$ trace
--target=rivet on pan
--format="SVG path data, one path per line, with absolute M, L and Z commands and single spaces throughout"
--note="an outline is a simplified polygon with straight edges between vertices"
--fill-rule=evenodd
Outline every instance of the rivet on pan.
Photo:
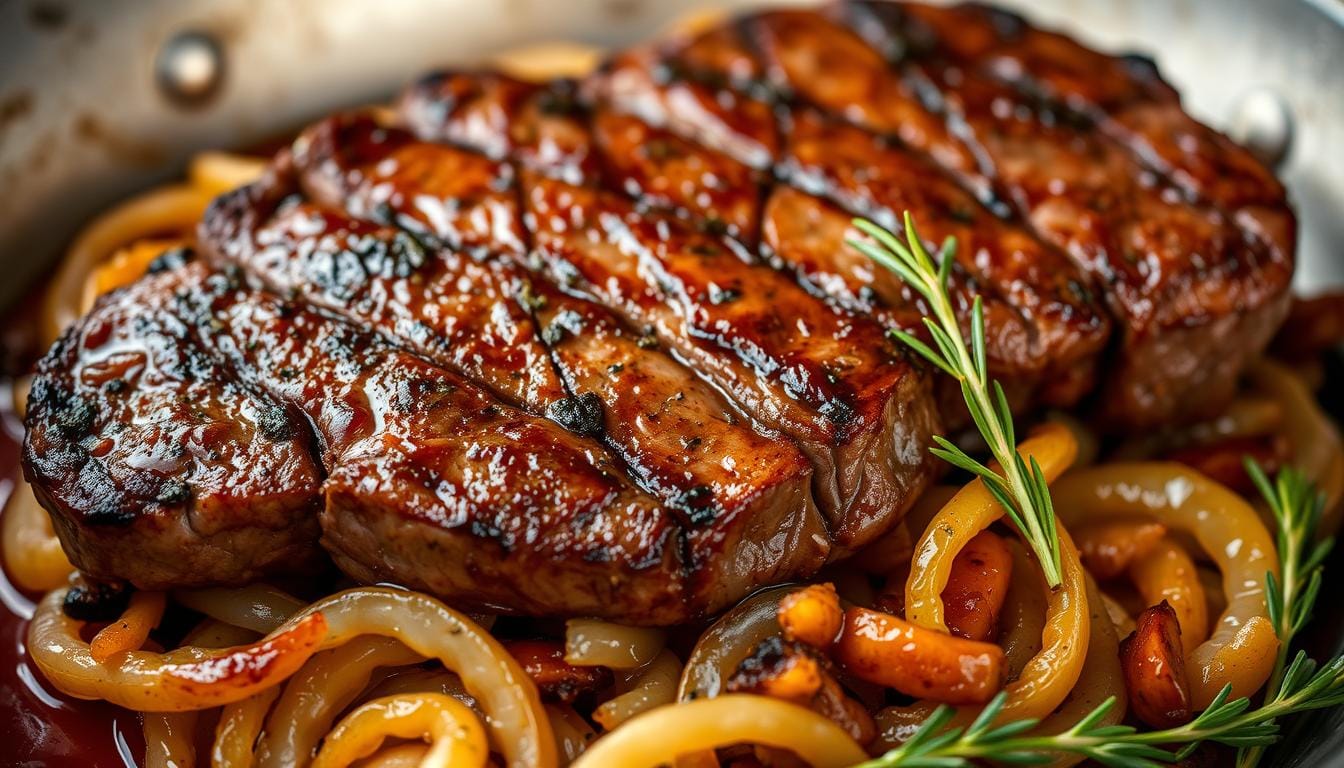
M 1228 132 L 1233 139 L 1244 146 L 1261 161 L 1272 167 L 1278 167 L 1286 158 L 1291 147 L 1294 130 L 1293 116 L 1288 105 L 1280 95 L 1266 88 L 1259 88 L 1243 94 L 1234 109 Z
M 198 31 L 185 31 L 175 35 L 163 44 L 156 57 L 155 68 L 157 84 L 163 94 L 176 103 L 186 106 L 199 106 L 208 101 L 218 90 L 224 78 L 225 64 L 222 50 L 216 39 L 209 35 Z

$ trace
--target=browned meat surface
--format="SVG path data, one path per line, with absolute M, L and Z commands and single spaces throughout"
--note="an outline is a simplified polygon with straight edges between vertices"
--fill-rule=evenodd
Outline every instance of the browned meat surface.
M 196 264 L 180 270 L 159 273 L 101 299 L 92 311 L 65 334 L 39 364 L 29 399 L 24 457 L 26 475 L 51 517 L 70 560 L 86 574 L 109 581 L 128 581 L 143 589 L 245 583 L 281 572 L 299 572 L 322 563 L 317 545 L 320 471 L 310 455 L 308 428 L 286 409 L 235 380 L 193 340 L 193 329 L 177 312 L 175 295 L 185 285 L 202 282 L 206 273 Z
M 1295 222 L 1281 186 L 1248 152 L 1182 112 L 1177 96 L 1148 62 L 1135 58 L 1113 58 L 1086 49 L 1058 34 L 1035 29 L 1015 16 L 973 5 L 943 7 L 852 1 L 831 15 L 843 18 L 878 50 L 905 51 L 904 56 L 887 56 L 902 79 L 917 84 L 932 112 L 937 112 L 980 161 L 967 175 L 997 189 L 1041 236 L 1067 250 L 1102 289 L 1122 335 L 1100 400 L 1103 416 L 1124 429 L 1208 416 L 1228 400 L 1243 366 L 1262 350 L 1285 313 L 1295 245 Z
M 523 83 L 495 73 L 446 73 L 422 79 L 400 100 L 399 127 L 356 113 L 320 121 L 278 154 L 265 180 L 216 200 L 199 232 L 208 264 L 155 275 L 104 300 L 45 358 L 33 390 L 24 466 L 74 560 L 92 576 L 156 587 L 242 582 L 320 560 L 315 536 L 354 579 L 401 582 L 483 610 L 668 624 L 702 618 L 763 584 L 802 577 L 889 531 L 934 472 L 929 436 L 966 420 L 954 383 L 932 378 L 885 330 L 920 330 L 925 306 L 901 281 L 847 247 L 856 215 L 895 230 L 909 210 L 931 250 L 955 238 L 950 293 L 964 319 L 977 297 L 986 307 L 988 360 L 1018 409 L 1094 401 L 1097 412 L 1120 430 L 1202 417 L 1225 403 L 1246 361 L 1259 354 L 1285 313 L 1296 231 L 1281 185 L 1241 148 L 1183 113 L 1177 95 L 1145 60 L 1105 56 L 995 9 L 848 0 L 821 9 L 768 11 L 620 53 L 584 82 Z
M 533 249 L 525 264 L 573 295 L 603 305 L 644 338 L 643 344 L 671 349 L 722 390 L 754 420 L 795 440 L 813 462 L 815 499 L 830 522 L 830 535 L 845 551 L 885 531 L 927 479 L 928 457 L 922 451 L 934 426 L 924 380 L 895 344 L 870 323 L 830 309 L 776 272 L 745 257 L 736 241 L 686 226 L 674 218 L 643 211 L 621 195 L 565 180 L 583 173 L 577 165 L 548 166 L 520 160 L 524 220 Z M 480 135 L 481 115 L 512 109 L 525 121 L 530 107 L 493 101 L 498 78 L 461 75 L 427 80 L 408 97 L 408 110 L 439 117 L 436 125 L 421 121 L 422 132 L 446 139 L 472 141 L 481 151 L 511 140 Z M 357 165 L 313 163 L 315 168 L 339 168 L 346 179 L 365 179 L 348 192 L 358 202 L 369 188 L 396 189 L 397 215 L 439 236 L 441 229 L 407 203 L 422 198 L 438 199 L 446 192 L 412 177 L 377 177 L 381 157 L 363 157 Z M 566 125 L 562 113 L 554 112 L 522 133 L 540 145 L 569 144 L 562 157 L 592 156 L 576 146 L 581 135 L 577 118 Z M 463 150 L 424 143 L 424 151 L 451 155 Z M 787 321 L 774 308 L 780 304 L 792 310 Z M 308 184 L 313 191 L 333 187 L 325 182 Z M 476 88 L 462 85 L 469 80 L 482 80 Z M 344 202 L 350 211 L 360 204 Z
M 1088 319 L 1088 291 L 1111 313 L 1119 335 L 1098 401 L 1103 416 L 1122 430 L 1206 415 L 1227 401 L 1239 372 L 1263 347 L 1283 313 L 1294 244 L 1294 223 L 1280 184 L 1244 150 L 1181 112 L 1176 96 L 1147 62 L 1104 56 L 1001 12 L 975 6 L 941 7 L 882 2 L 846 2 L 821 11 L 773 11 L 746 17 L 705 32 L 620 54 L 588 87 L 598 101 L 758 168 L 770 166 L 793 188 L 827 199 L 843 210 L 817 205 L 792 189 L 775 189 L 766 202 L 763 237 L 803 279 L 845 305 L 858 304 L 869 277 L 834 255 L 845 216 L 859 213 L 891 226 L 890 211 L 911 210 L 930 235 L 941 226 L 976 254 L 961 253 L 973 290 L 984 296 L 1002 348 L 990 350 L 996 372 L 1045 402 L 1069 402 L 1090 387 L 1089 363 L 1106 331 Z M 910 173 L 922 164 L 938 166 L 983 205 L 962 227 L 945 225 L 950 210 L 964 209 L 940 173 Z M 880 318 L 899 324 L 899 313 L 871 301 Z M 1062 270 L 1051 244 L 1069 255 L 1077 267 Z M 776 222 L 793 225 L 788 237 L 771 229 Z M 1007 311 L 994 311 L 995 293 L 1004 298 Z M 1022 224 L 993 223 L 991 213 Z
M 278 180 L 222 198 L 207 217 L 202 237 L 216 263 L 237 268 L 272 291 L 340 313 L 488 387 L 507 402 L 606 443 L 634 479 L 656 496 L 688 531 L 687 573 L 719 606 L 768 580 L 793 578 L 818 568 L 831 546 L 810 493 L 811 465 L 789 440 L 756 432 L 721 396 L 689 370 L 624 328 L 602 309 L 528 280 L 507 263 L 474 261 L 447 247 L 430 244 L 422 249 L 402 230 L 361 221 L 289 197 L 295 190 Z M 398 176 L 372 178 L 368 186 L 397 192 L 389 199 L 440 199 L 461 177 Z M 352 140 L 359 129 L 382 132 L 396 146 L 396 133 L 357 120 L 321 125 L 298 142 L 311 147 L 326 130 L 342 127 Z M 336 156 L 326 156 L 304 166 L 311 188 L 335 189 L 340 177 L 319 179 L 320 169 L 341 168 Z M 416 235 L 433 242 L 456 225 L 443 213 L 439 232 Z M 422 156 L 451 151 L 422 143 Z M 361 192 L 353 191 L 348 206 L 359 211 Z M 374 159 L 369 168 L 389 166 Z M 334 264 L 346 264 L 335 278 Z
M 184 297 L 211 331 L 205 346 L 275 398 L 303 412 L 317 432 L 328 473 L 322 516 L 323 542 L 343 570 L 364 582 L 390 581 L 437 594 L 463 606 L 544 615 L 618 616 L 633 622 L 669 623 L 687 616 L 681 529 L 659 503 L 624 477 L 595 442 L 505 404 L 472 382 L 384 343 L 370 333 L 281 300 L 215 280 Z

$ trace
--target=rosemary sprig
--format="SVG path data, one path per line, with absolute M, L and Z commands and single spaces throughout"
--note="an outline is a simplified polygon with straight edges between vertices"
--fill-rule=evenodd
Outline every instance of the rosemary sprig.
M 1333 547 L 1333 538 L 1317 539 L 1317 530 L 1326 499 L 1299 470 L 1289 467 L 1282 469 L 1272 484 L 1258 463 L 1248 458 L 1244 461 L 1246 470 L 1268 505 L 1276 526 L 1281 578 L 1272 572 L 1266 573 L 1266 598 L 1269 617 L 1280 642 L 1275 664 L 1265 689 L 1265 703 L 1272 703 L 1281 696 L 1292 641 L 1310 619 L 1321 586 L 1323 562 Z M 1237 759 L 1238 768 L 1254 768 L 1263 756 L 1264 746 L 1251 746 L 1240 750 Z
M 1309 620 L 1320 589 L 1323 563 L 1332 546 L 1332 539 L 1315 540 L 1325 498 L 1300 471 L 1288 467 L 1271 483 L 1259 466 L 1247 460 L 1248 473 L 1268 503 L 1276 525 L 1282 577 L 1266 573 L 1267 610 L 1280 639 L 1278 656 L 1261 706 L 1255 709 L 1247 696 L 1229 701 L 1231 686 L 1225 687 L 1206 710 L 1188 724 L 1165 730 L 1141 732 L 1130 726 L 1100 724 L 1115 702 L 1109 698 L 1067 731 L 1056 735 L 1026 735 L 1039 721 L 1024 720 L 993 727 L 1006 699 L 1001 692 L 968 728 L 949 727 L 956 710 L 940 706 L 908 741 L 880 757 L 855 768 L 970 768 L 978 759 L 1020 765 L 1043 764 L 1064 753 L 1082 756 L 1113 768 L 1147 768 L 1180 762 L 1206 741 L 1238 748 L 1238 768 L 1254 768 L 1266 747 L 1278 739 L 1280 717 L 1344 704 L 1344 655 L 1319 668 L 1303 651 L 1290 658 L 1290 643 Z
M 992 725 L 1007 698 L 1000 692 L 968 728 L 949 727 L 956 710 L 940 706 L 903 745 L 854 768 L 969 768 L 981 760 L 1018 765 L 1046 764 L 1061 754 L 1078 755 L 1113 768 L 1148 768 L 1176 763 L 1192 754 L 1202 743 L 1213 742 L 1239 748 L 1260 747 L 1273 743 L 1279 735 L 1277 720 L 1287 715 L 1344 704 L 1344 657 L 1337 657 L 1320 669 L 1301 652 L 1284 671 L 1280 695 L 1254 710 L 1248 697 L 1229 700 L 1231 685 L 1224 688 L 1206 710 L 1188 724 L 1170 729 L 1140 732 L 1132 726 L 1099 724 L 1116 701 L 1112 697 L 1100 705 L 1069 730 L 1055 735 L 1024 735 L 1039 723 L 1031 718 L 996 727 Z
M 990 380 L 987 369 L 983 309 L 980 297 L 976 296 L 971 310 L 969 346 L 954 311 L 947 287 L 956 243 L 951 237 L 941 246 L 937 264 L 925 249 L 908 212 L 904 215 L 905 241 L 871 222 L 857 219 L 853 224 L 875 242 L 851 240 L 847 244 L 896 274 L 926 299 L 930 312 L 923 320 L 933 341 L 933 347 L 906 331 L 894 330 L 890 333 L 959 382 L 969 413 L 1003 474 L 986 466 L 943 437 L 935 436 L 934 455 L 979 477 L 1012 520 L 1034 552 L 1052 589 L 1061 583 L 1059 543 L 1051 499 L 1044 474 L 1033 457 L 1028 464 L 1017 452 L 1013 421 L 1004 391 L 998 382 Z

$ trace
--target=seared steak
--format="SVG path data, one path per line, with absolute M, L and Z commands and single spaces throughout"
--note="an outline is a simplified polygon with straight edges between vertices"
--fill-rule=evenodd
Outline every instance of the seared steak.
M 1011 236 L 1012 250 L 996 244 L 981 212 L 950 232 L 991 250 L 967 265 L 983 296 L 1013 286 L 1020 295 L 1005 297 L 1039 339 L 1034 360 L 1009 322 L 995 368 L 1021 389 L 1033 372 L 1043 372 L 1038 400 L 1064 403 L 1087 387 L 1089 354 L 1103 331 L 1078 313 L 1089 290 L 1107 307 L 1119 331 L 1097 406 L 1109 425 L 1122 430 L 1207 416 L 1226 402 L 1246 361 L 1257 355 L 1284 314 L 1296 233 L 1281 185 L 1247 152 L 1182 112 L 1174 92 L 1145 61 L 1107 57 L 1002 12 L 979 7 L 854 1 L 820 10 L 767 12 L 620 55 L 588 87 L 598 101 L 759 168 L 774 166 L 779 177 L 888 225 L 887 211 L 911 210 L 933 235 L 940 216 L 921 212 L 920 193 L 947 200 L 937 173 L 900 178 L 912 150 L 940 168 L 1006 223 L 992 227 Z M 850 303 L 862 281 L 843 267 L 824 269 L 825 249 L 789 258 L 801 250 L 796 233 L 784 242 L 784 262 L 838 301 Z M 1066 277 L 1054 266 L 1024 281 L 1014 270 L 1025 261 L 1043 265 L 1057 259 L 1017 230 L 1021 226 L 1069 254 L 1076 266 Z M 792 190 L 776 190 L 766 208 L 767 241 L 772 203 L 792 222 L 802 215 Z M 802 163 L 827 174 L 797 177 L 798 155 L 811 147 L 821 150 Z M 874 158 L 857 166 L 860 176 L 844 176 L 845 157 Z M 820 208 L 811 208 L 817 227 L 795 227 L 821 233 L 828 226 Z M 816 113 L 861 129 L 845 131 L 809 116 Z M 1058 320 L 1045 329 L 1038 313 L 1054 310 Z
M 196 343 L 190 323 L 179 312 L 177 295 L 186 287 L 202 283 L 207 273 L 196 264 L 181 270 L 151 274 L 137 284 L 103 297 L 89 314 L 68 330 L 38 366 L 29 397 L 24 455 L 25 474 L 52 519 L 67 554 L 80 570 L 99 579 L 130 582 L 143 589 L 247 583 L 278 572 L 299 572 L 323 560 L 317 544 L 320 472 L 310 454 L 308 428 L 286 408 L 238 381 Z
M 290 198 L 293 189 L 277 178 L 223 197 L 211 210 L 202 229 L 202 242 L 218 265 L 236 268 L 270 290 L 336 312 L 491 389 L 504 401 L 606 444 L 626 472 L 658 499 L 687 531 L 686 576 L 726 603 L 766 580 L 792 578 L 816 569 L 825 559 L 831 545 L 810 494 L 811 465 L 790 441 L 757 431 L 709 385 L 599 308 L 530 281 L 508 263 L 478 262 L 440 244 L 421 246 L 401 229 L 361 221 Z M 326 123 L 306 135 L 305 142 L 338 123 Z
M 618 616 L 634 622 L 667 623 L 683 619 L 695 605 L 684 589 L 682 530 L 660 503 L 626 479 L 593 441 L 506 405 L 478 385 L 381 341 L 374 335 L 308 309 L 231 284 L 213 280 L 183 297 L 207 330 L 203 345 L 273 397 L 303 412 L 316 431 L 328 477 L 324 486 L 323 543 L 343 569 L 362 582 L 392 581 L 443 596 L 463 606 L 538 614 Z
M 519 260 L 571 295 L 604 305 L 653 344 L 671 349 L 727 394 L 755 420 L 794 439 L 813 462 L 815 497 L 842 552 L 857 547 L 885 531 L 927 480 L 928 458 L 922 450 L 935 428 L 924 376 L 911 366 L 904 352 L 871 322 L 829 308 L 778 272 L 745 256 L 738 242 L 638 208 L 623 196 L 596 186 L 568 181 L 583 175 L 583 164 L 545 165 L 523 150 L 510 150 L 518 160 L 524 220 L 532 247 L 530 258 Z M 460 227 L 439 225 L 419 201 L 444 199 L 452 192 L 424 177 L 392 171 L 407 139 L 395 129 L 373 127 L 390 150 L 380 155 L 343 152 L 337 157 L 303 163 L 308 191 L 320 195 L 346 181 L 346 195 L 325 202 L 355 211 L 368 209 L 368 197 L 382 190 L 390 215 L 402 225 L 448 241 Z M 479 96 L 459 101 L 460 93 L 487 94 L 499 91 L 488 76 L 474 89 L 461 87 L 464 77 L 428 81 L 422 97 L 443 100 L 442 107 L 417 106 L 440 113 L 444 132 L 477 120 L 466 113 L 480 105 Z M 552 111 L 521 134 L 545 146 L 568 145 L 557 157 L 592 157 L 576 147 L 583 137 L 579 124 L 564 125 L 565 114 Z M 422 152 L 450 158 L 464 150 L 421 143 Z M 513 140 L 510 132 L 495 142 L 479 135 L 473 139 L 482 150 Z M 514 106 L 519 115 L 529 114 L 529 106 Z
M 150 587 L 238 583 L 316 563 L 322 547 L 356 580 L 399 582 L 481 610 L 670 624 L 707 616 L 765 583 L 803 577 L 885 533 L 931 479 L 930 435 L 966 419 L 956 383 L 927 374 L 886 330 L 921 331 L 926 306 L 902 283 L 846 246 L 857 215 L 896 231 L 909 210 L 931 249 L 956 238 L 949 290 L 963 319 L 977 297 L 986 307 L 988 361 L 1018 410 L 1096 398 L 1096 412 L 1118 429 L 1202 416 L 1220 407 L 1285 312 L 1295 232 L 1281 185 L 1240 147 L 1188 117 L 1150 63 L 1101 55 L 1000 11 L 849 0 L 819 11 L 770 11 L 618 54 L 586 81 L 530 84 L 492 73 L 446 73 L 421 80 L 401 98 L 398 126 L 356 112 L 319 122 L 279 153 L 264 180 L 216 200 L 198 232 L 205 264 L 172 269 L 105 298 L 40 363 L 28 416 L 25 469 L 76 564 L 94 576 Z

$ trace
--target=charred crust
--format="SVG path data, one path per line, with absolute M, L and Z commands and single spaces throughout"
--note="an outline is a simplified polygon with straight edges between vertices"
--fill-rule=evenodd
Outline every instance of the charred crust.
M 59 432 L 67 438 L 76 439 L 86 436 L 92 431 L 97 414 L 96 406 L 85 397 L 74 395 L 69 395 L 56 407 L 52 416 L 53 423 Z
M 819 410 L 832 424 L 838 427 L 843 427 L 853 422 L 857 415 L 853 407 L 846 402 L 837 398 L 833 398 L 822 405 Z
M 177 505 L 187 502 L 191 497 L 191 490 L 185 481 L 178 479 L 169 479 L 161 485 L 155 498 L 158 503 L 166 505 Z
M 571 432 L 590 437 L 601 437 L 604 433 L 605 414 L 603 401 L 596 393 L 587 392 L 568 397 L 552 402 L 547 408 L 547 416 Z
M 90 581 L 82 578 L 66 594 L 62 604 L 63 611 L 67 617 L 80 621 L 93 622 L 113 621 L 124 612 L 129 602 L 131 591 L 125 584 Z
M 714 498 L 713 490 L 708 485 L 696 485 L 678 494 L 670 505 L 684 513 L 691 525 L 696 526 L 706 525 L 714 520 L 718 516 L 720 509 Z
M 259 408 L 256 418 L 258 432 L 264 438 L 273 442 L 279 442 L 291 439 L 294 435 L 293 426 L 286 411 L 281 407 L 266 403 Z
M 147 274 L 156 274 L 180 268 L 190 261 L 194 256 L 194 251 L 188 247 L 177 247 L 165 251 L 150 262 L 147 268 Z

